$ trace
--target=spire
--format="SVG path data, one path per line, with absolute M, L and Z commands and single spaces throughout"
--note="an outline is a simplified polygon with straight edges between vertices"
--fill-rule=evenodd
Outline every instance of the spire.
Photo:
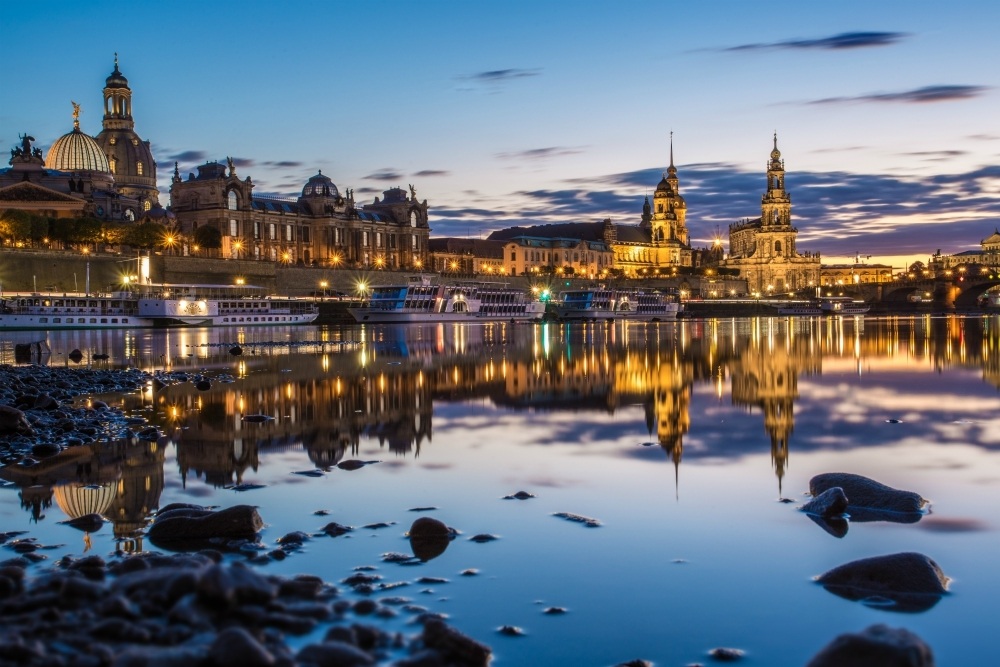
M 670 135 L 670 163 L 667 172 L 667 177 L 671 179 L 676 180 L 677 176 L 677 170 L 674 164 L 673 145 L 673 133 L 671 130 Z
M 114 54 L 114 64 L 116 73 L 119 69 L 118 53 L 116 51 Z

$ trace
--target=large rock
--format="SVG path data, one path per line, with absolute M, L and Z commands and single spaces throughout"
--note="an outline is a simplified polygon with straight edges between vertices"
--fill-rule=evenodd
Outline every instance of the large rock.
M 20 410 L 10 406 L 0 405 L 0 433 L 15 433 L 25 435 L 29 435 L 33 434 L 33 430 L 31 426 L 28 422 L 24 413 Z
M 185 542 L 201 542 L 215 538 L 234 540 L 244 539 L 253 540 L 258 532 L 264 527 L 264 523 L 255 507 L 247 505 L 239 505 L 201 515 L 197 510 L 178 509 L 156 519 L 148 530 L 147 536 L 155 545 L 179 545 Z
M 826 473 L 815 476 L 810 480 L 810 493 L 815 497 L 819 496 L 829 489 L 840 486 L 848 500 L 849 507 L 857 507 L 885 511 L 905 513 L 919 513 L 929 502 L 917 493 L 895 489 L 860 475 L 839 473 Z
M 812 499 L 812 500 L 801 507 L 801 511 L 811 514 L 824 517 L 836 517 L 844 514 L 849 504 L 849 500 L 844 491 L 841 487 L 830 487 Z
M 439 520 L 429 517 L 420 517 L 414 521 L 407 534 L 414 555 L 422 561 L 428 561 L 442 554 L 456 535 L 455 531 Z
M 844 598 L 893 611 L 920 612 L 933 607 L 946 592 L 949 579 L 932 559 L 922 554 L 910 552 L 900 553 L 857 560 L 837 567 L 819 576 L 816 581 L 829 591 Z
M 807 667 L 909 667 L 934 667 L 935 663 L 931 648 L 916 635 L 902 628 L 890 628 L 884 625 L 873 625 L 859 633 L 851 633 L 840 635 L 824 648 L 808 662 Z

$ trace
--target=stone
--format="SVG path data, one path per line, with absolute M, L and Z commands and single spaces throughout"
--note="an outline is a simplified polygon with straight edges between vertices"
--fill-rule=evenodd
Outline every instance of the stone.
M 843 515 L 846 511 L 850 501 L 841 487 L 831 487 L 822 492 L 800 508 L 804 512 L 815 515 L 825 517 L 834 517 Z
M 372 657 L 359 648 L 347 643 L 336 641 L 328 641 L 320 644 L 311 644 L 304 647 L 300 650 L 296 657 L 298 661 L 318 667 L 360 667 L 376 664 Z
M 849 633 L 838 636 L 809 661 L 806 667 L 842 667 L 846 665 L 853 667 L 934 667 L 935 663 L 932 650 L 920 637 L 902 628 L 891 628 L 885 625 L 880 624 L 871 626 L 858 633 Z
M 903 513 L 920 513 L 928 501 L 915 492 L 899 490 L 860 475 L 836 472 L 838 473 L 826 473 L 815 476 L 810 480 L 810 493 L 815 497 L 834 487 L 840 487 L 848 498 L 850 507 L 854 506 Z
M 179 516 L 173 513 L 158 517 L 149 528 L 147 534 L 150 541 L 161 545 L 203 541 L 215 538 L 234 540 L 244 539 L 251 540 L 255 539 L 258 532 L 263 529 L 264 523 L 255 506 L 238 505 L 199 516 Z
M 839 596 L 888 610 L 912 612 L 923 611 L 935 605 L 946 592 L 949 579 L 931 558 L 911 551 L 853 561 L 837 567 L 819 576 L 816 580 L 829 591 Z
M 420 517 L 413 522 L 407 534 L 414 555 L 422 561 L 426 562 L 441 555 L 445 551 L 455 535 L 455 531 L 439 520 L 429 517 Z
M 489 647 L 463 634 L 439 619 L 429 618 L 424 624 L 422 639 L 425 647 L 439 652 L 444 656 L 447 664 L 457 664 L 466 667 L 488 667 L 493 653 Z
M 32 435 L 34 432 L 25 415 L 21 410 L 10 406 L 0 405 L 0 433 L 14 433 L 24 435 Z

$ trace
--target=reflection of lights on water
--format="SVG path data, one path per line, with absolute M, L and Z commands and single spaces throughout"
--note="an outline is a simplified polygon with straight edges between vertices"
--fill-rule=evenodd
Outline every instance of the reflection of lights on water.
M 238 377 L 242 379 L 247 376 L 247 369 L 246 362 L 242 360 L 238 361 Z
M 293 395 L 293 388 L 291 383 L 287 383 L 285 389 L 285 394 L 287 399 L 292 399 Z
M 342 394 L 343 389 L 341 379 L 338 377 L 335 382 L 335 393 L 339 398 Z
M 386 378 L 384 374 L 380 374 L 378 381 L 378 387 L 381 392 L 384 392 L 386 388 Z
M 321 358 L 321 367 L 324 372 L 328 372 L 330 365 L 330 359 L 328 354 L 324 354 Z

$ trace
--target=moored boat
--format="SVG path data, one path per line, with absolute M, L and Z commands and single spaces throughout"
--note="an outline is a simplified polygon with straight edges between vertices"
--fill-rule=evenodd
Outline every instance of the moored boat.
M 600 286 L 596 287 L 564 291 L 559 294 L 559 299 L 552 307 L 552 312 L 558 319 L 607 320 L 627 319 L 632 320 L 647 320 L 651 321 L 676 319 L 681 309 L 678 297 L 666 292 L 628 288 L 609 288 Z
M 544 315 L 546 305 L 528 291 L 501 283 L 475 282 L 457 283 L 453 285 L 437 284 L 428 275 L 412 276 L 407 284 L 373 286 L 370 297 L 359 307 L 348 308 L 349 313 L 360 323 L 398 323 L 474 321 L 539 321 Z
M 823 313 L 818 303 L 812 302 L 803 302 L 797 303 L 791 302 L 787 304 L 778 305 L 772 304 L 776 309 L 778 315 L 783 316 L 821 316 Z
M 862 315 L 868 312 L 870 307 L 862 301 L 853 299 L 852 297 L 839 297 L 830 296 L 818 298 L 818 304 L 819 308 L 822 313 L 828 315 Z
M 316 303 L 270 296 L 260 287 L 219 285 L 145 285 L 134 290 L 102 293 L 37 293 L 5 295 L 0 302 L 0 330 L 139 328 L 159 326 L 202 326 L 300 324 L 313 322 L 319 316 Z

